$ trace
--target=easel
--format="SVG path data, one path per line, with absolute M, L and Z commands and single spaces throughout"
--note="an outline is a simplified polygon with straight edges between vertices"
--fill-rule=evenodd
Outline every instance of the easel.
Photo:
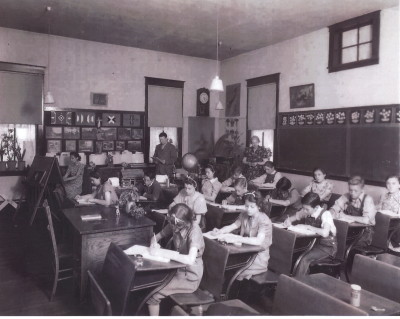
M 32 208 L 32 213 L 30 221 L 30 225 L 32 225 L 36 215 L 37 211 L 41 206 L 43 200 L 51 194 L 51 185 L 55 186 L 57 184 L 63 185 L 63 181 L 60 169 L 57 158 L 55 157 L 35 156 L 31 167 L 28 173 L 26 182 L 28 190 L 27 193 L 27 197 L 28 207 Z

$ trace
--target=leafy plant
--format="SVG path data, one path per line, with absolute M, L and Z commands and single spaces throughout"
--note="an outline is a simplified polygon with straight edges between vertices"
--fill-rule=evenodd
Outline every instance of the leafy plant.
M 0 146 L 1 150 L 2 160 L 4 155 L 7 157 L 7 161 L 13 161 L 15 158 L 15 154 L 14 150 L 15 148 L 14 129 L 8 129 L 8 131 L 7 132 L 2 134 L 1 147 Z

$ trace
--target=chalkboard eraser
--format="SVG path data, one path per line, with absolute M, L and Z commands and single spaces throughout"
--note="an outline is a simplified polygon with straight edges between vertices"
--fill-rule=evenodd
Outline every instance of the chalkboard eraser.
M 102 218 L 103 217 L 99 214 L 93 214 L 89 215 L 82 215 L 81 217 L 82 221 L 88 221 L 97 220 L 101 220 Z

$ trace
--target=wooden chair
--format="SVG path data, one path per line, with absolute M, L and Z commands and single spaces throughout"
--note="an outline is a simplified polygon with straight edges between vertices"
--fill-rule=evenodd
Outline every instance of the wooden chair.
M 91 302 L 94 310 L 96 314 L 102 316 L 106 316 L 104 315 L 110 316 L 112 315 L 112 311 L 111 304 L 109 300 L 97 281 L 92 273 L 88 269 L 87 275 L 88 273 L 89 291 L 90 300 Z
M 283 315 L 287 316 L 294 315 L 299 316 L 312 315 L 327 316 L 332 315 L 339 316 L 348 315 L 365 316 L 369 314 L 341 300 L 337 299 L 293 278 L 284 275 L 280 275 L 274 299 L 272 310 L 272 315 Z
M 345 258 L 347 237 L 349 226 L 350 225 L 346 222 L 338 220 L 333 220 L 336 227 L 337 233 L 337 252 L 335 257 L 329 257 L 319 261 L 311 264 L 310 271 L 311 274 L 316 273 L 324 273 L 333 277 L 340 278 L 340 273 L 342 265 L 345 263 Z
M 380 254 L 377 256 L 377 260 L 393 265 L 400 268 L 400 256 L 395 255 L 387 253 L 383 253 L 385 254 Z
M 296 234 L 276 227 L 273 227 L 272 245 L 270 247 L 270 258 L 268 264 L 268 271 L 251 277 L 250 281 L 260 286 L 271 285 L 276 285 L 280 274 L 291 275 L 292 271 L 293 259 L 293 252 L 296 240 Z
M 57 244 L 56 235 L 54 229 L 52 218 L 52 214 L 49 206 L 47 200 L 44 200 L 43 206 L 45 210 L 48 224 L 47 227 L 51 239 L 51 243 L 53 259 L 53 265 L 54 273 L 53 284 L 51 293 L 50 297 L 50 301 L 52 301 L 55 295 L 57 287 L 59 281 L 63 281 L 72 278 L 72 251 L 65 245 Z
M 381 261 L 376 260 L 372 258 L 358 254 L 355 256 L 352 271 L 352 283 L 360 285 L 364 289 L 399 303 L 400 301 L 400 268 Z

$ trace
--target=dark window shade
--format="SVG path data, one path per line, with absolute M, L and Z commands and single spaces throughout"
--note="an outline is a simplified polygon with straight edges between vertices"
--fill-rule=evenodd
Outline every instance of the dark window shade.
M 148 127 L 182 127 L 183 113 L 182 107 L 183 95 L 183 88 L 170 87 L 153 85 L 148 85 Z
M 274 83 L 265 84 L 256 86 L 248 87 L 248 130 L 256 130 L 275 129 L 276 125 L 276 84 Z
M 0 71 L 0 124 L 42 124 L 42 106 L 43 84 L 43 74 L 37 74 L 23 73 Z

